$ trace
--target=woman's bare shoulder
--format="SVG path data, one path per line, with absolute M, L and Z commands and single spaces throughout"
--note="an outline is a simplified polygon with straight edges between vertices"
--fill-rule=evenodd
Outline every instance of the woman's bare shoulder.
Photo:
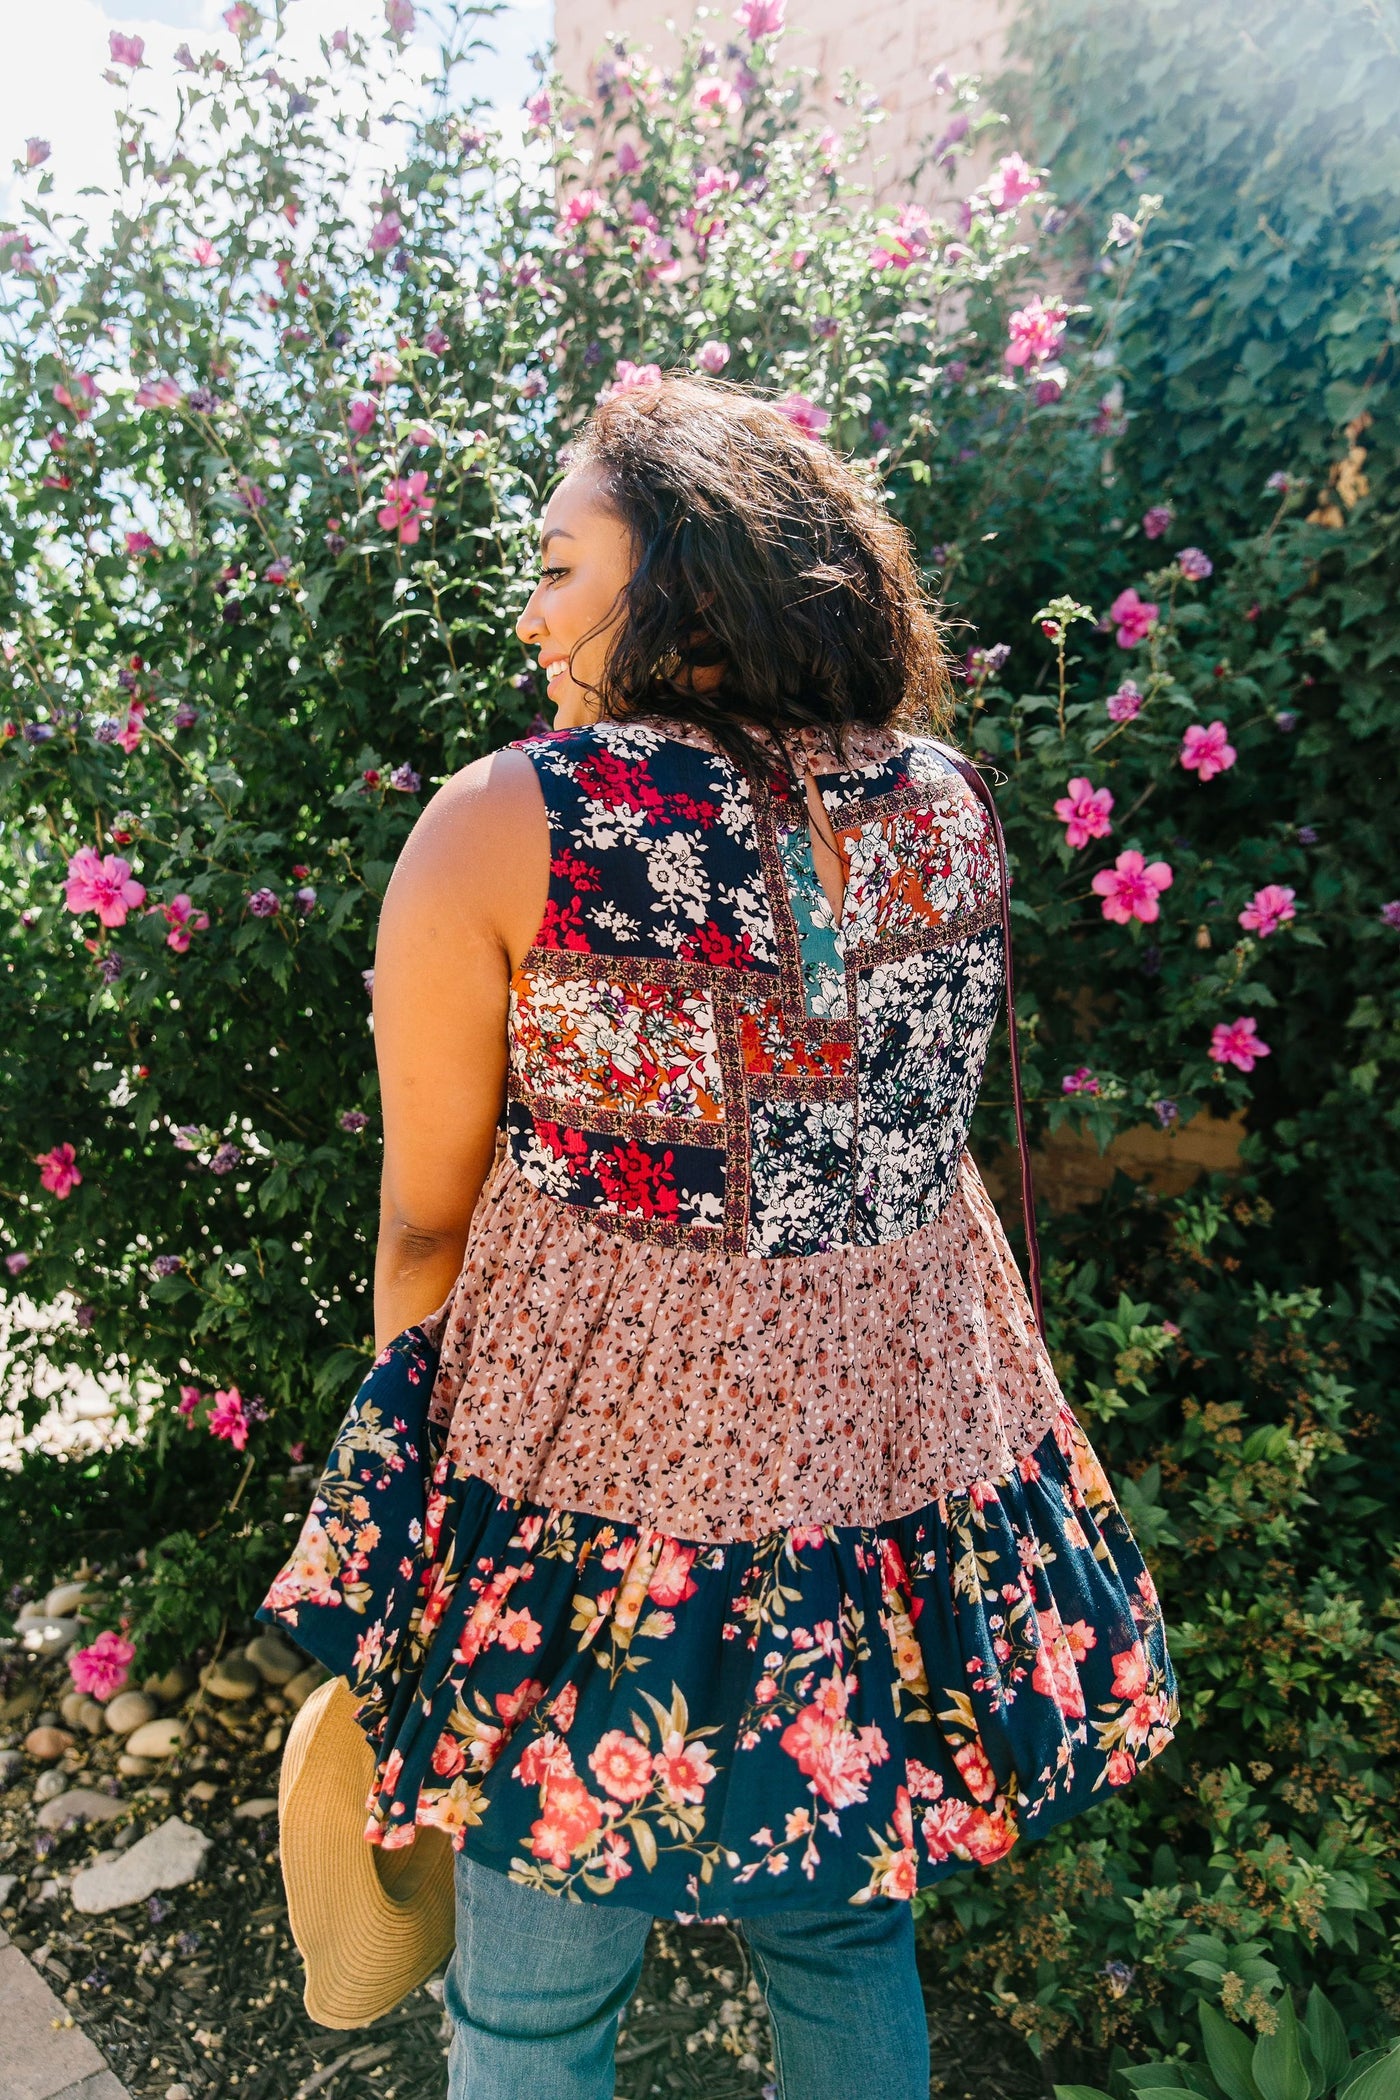
M 399 857 L 389 891 L 396 908 L 430 912 L 456 922 L 470 921 L 476 931 L 494 930 L 515 960 L 527 948 L 542 915 L 548 890 L 549 838 L 545 805 L 534 767 L 525 752 L 505 747 L 471 763 L 446 781 L 425 808 Z

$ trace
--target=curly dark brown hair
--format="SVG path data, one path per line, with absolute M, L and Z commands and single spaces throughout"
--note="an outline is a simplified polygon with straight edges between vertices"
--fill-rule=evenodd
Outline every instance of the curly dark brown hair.
M 596 693 L 602 717 L 616 721 L 643 714 L 703 727 L 750 778 L 770 775 L 772 762 L 750 734 L 755 727 L 772 735 L 795 779 L 782 734 L 806 726 L 827 729 L 839 760 L 847 762 L 844 732 L 855 725 L 943 732 L 951 710 L 946 654 L 908 534 L 890 514 L 872 476 L 807 435 L 765 397 L 743 387 L 676 375 L 605 399 L 568 449 L 567 468 L 596 470 L 601 492 L 631 533 L 637 560 Z M 692 674 L 703 667 L 722 670 L 717 684 L 697 688 Z

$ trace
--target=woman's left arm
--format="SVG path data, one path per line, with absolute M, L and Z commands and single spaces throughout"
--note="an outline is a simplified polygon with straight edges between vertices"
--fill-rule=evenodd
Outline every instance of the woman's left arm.
M 380 1230 L 375 1269 L 375 1326 L 377 1348 L 442 1305 L 459 1274 L 473 1210 L 492 1164 L 505 1087 L 511 950 L 521 925 L 538 926 L 548 888 L 548 829 L 534 768 L 523 753 L 502 751 L 467 768 L 444 787 L 424 811 L 396 865 L 381 914 L 375 957 L 374 1016 L 384 1129 Z

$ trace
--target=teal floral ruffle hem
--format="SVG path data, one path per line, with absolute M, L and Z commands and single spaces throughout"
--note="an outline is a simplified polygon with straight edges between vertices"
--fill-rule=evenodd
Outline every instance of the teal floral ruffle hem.
M 795 1527 L 751 1543 L 695 1543 L 635 1525 L 503 1497 L 478 1477 L 451 1478 L 427 1419 L 438 1353 L 415 1327 L 379 1355 L 343 1422 L 300 1539 L 260 1612 L 350 1683 L 379 1762 L 366 1836 L 388 1847 L 411 1843 L 416 1824 L 442 1827 L 478 1861 L 539 1889 L 681 1917 L 724 1917 L 904 1896 L 970 1864 L 988 1864 L 1131 1780 L 1172 1739 L 1177 1695 L 1155 1589 L 1090 1446 L 1068 1409 L 1009 1479 L 980 1482 L 889 1523 Z

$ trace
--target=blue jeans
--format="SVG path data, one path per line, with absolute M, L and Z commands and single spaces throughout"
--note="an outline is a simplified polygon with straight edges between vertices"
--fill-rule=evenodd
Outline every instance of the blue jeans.
M 458 1854 L 456 1952 L 446 1978 L 445 2003 L 455 2027 L 449 2055 L 449 2100 L 613 2100 L 616 2028 L 639 1980 L 651 1916 L 634 1908 L 574 1903 L 524 1887 Z M 879 1899 L 835 1913 L 793 1911 L 742 1921 L 741 1928 L 771 2017 L 778 2100 L 849 2100 L 862 2092 L 883 2100 L 929 2100 L 929 2050 L 925 2012 L 915 1962 L 910 1904 Z

